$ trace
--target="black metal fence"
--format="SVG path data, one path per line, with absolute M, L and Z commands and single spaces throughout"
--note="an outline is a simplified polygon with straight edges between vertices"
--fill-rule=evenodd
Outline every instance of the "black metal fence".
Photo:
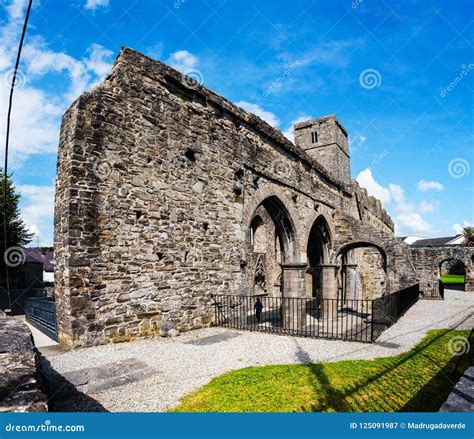
M 48 298 L 44 297 L 42 298 L 29 298 L 25 300 L 25 312 L 26 320 L 38 329 L 54 340 L 58 341 L 58 336 L 56 314 L 56 304 L 53 298 Z
M 0 287 L 0 309 L 10 309 L 9 313 L 13 316 L 25 314 L 25 303 L 28 298 L 33 297 L 39 297 L 43 296 L 43 289 L 41 288 L 10 289 L 8 293 L 5 288 Z
M 424 286 L 422 291 L 420 291 L 420 299 L 429 300 L 444 300 L 444 287 L 445 289 L 443 282 L 439 281 L 436 283 Z
M 386 328 L 390 326 L 412 305 L 418 300 L 419 291 L 418 284 L 414 286 L 374 300 L 351 300 L 306 298 L 272 297 L 264 296 L 259 298 L 262 306 L 261 312 L 258 312 L 257 297 L 253 296 L 229 295 L 214 295 L 215 313 L 214 325 L 239 330 L 247 330 L 317 338 L 337 339 L 350 341 L 373 342 Z
M 419 284 L 414 285 L 409 287 L 373 300 L 372 309 L 373 313 L 371 317 L 373 340 L 377 339 L 383 331 L 392 325 L 413 305 L 418 301 L 420 293 L 419 288 Z

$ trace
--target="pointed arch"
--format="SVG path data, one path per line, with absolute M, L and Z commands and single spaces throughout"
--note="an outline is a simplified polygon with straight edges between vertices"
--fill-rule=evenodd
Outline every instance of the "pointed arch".
M 271 219 L 275 227 L 275 231 L 278 238 L 281 249 L 282 259 L 282 263 L 291 259 L 295 253 L 295 243 L 296 235 L 294 223 L 288 210 L 280 199 L 275 195 L 270 195 L 261 201 L 255 209 L 253 214 L 250 220 L 250 224 L 248 229 L 249 233 L 249 238 L 252 243 L 258 226 L 262 224 L 261 216 L 258 212 L 262 207 Z
M 314 266 L 317 264 L 328 263 L 332 246 L 332 236 L 330 227 L 324 215 L 319 215 L 313 223 L 309 232 L 307 243 L 307 250 L 308 262 L 310 266 Z
M 306 295 L 310 297 L 322 297 L 323 279 L 322 274 L 322 265 L 328 263 L 332 244 L 331 233 L 329 225 L 326 219 L 323 215 L 319 215 L 314 221 L 308 233 L 306 250 L 308 266 L 306 270 Z

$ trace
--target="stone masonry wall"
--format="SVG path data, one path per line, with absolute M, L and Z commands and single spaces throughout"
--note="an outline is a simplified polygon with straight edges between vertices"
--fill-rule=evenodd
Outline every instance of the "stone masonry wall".
M 455 259 L 464 263 L 465 269 L 465 291 L 470 292 L 474 292 L 474 248 L 466 246 L 453 246 L 449 247 L 411 247 L 412 259 L 417 270 L 421 291 L 434 286 L 438 284 L 440 266 L 445 261 Z
M 0 313 L 0 412 L 41 412 L 48 411 L 47 399 L 40 387 L 37 380 L 38 366 L 38 358 L 30 330 L 26 324 Z
M 60 142 L 56 189 L 55 222 L 56 267 L 59 337 L 63 345 L 73 347 L 128 340 L 157 333 L 164 324 L 173 325 L 182 331 L 209 325 L 213 319 L 212 294 L 251 293 L 249 285 L 253 270 L 248 228 L 256 210 L 268 197 L 277 197 L 287 210 L 293 232 L 286 262 L 305 264 L 308 239 L 312 225 L 321 215 L 326 220 L 332 240 L 329 263 L 337 259 L 338 251 L 348 242 L 376 243 L 387 255 L 390 289 L 416 282 L 407 246 L 393 237 L 393 223 L 380 204 L 352 181 L 342 181 L 266 123 L 168 67 L 129 49 L 123 49 L 104 83 L 75 101 L 63 118 Z

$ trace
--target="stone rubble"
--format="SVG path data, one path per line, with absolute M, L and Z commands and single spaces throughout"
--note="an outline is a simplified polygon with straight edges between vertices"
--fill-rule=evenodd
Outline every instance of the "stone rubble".
M 39 358 L 28 326 L 24 323 L 6 315 L 0 311 L 0 412 L 41 412 L 48 411 L 47 399 L 38 382 L 39 366 Z

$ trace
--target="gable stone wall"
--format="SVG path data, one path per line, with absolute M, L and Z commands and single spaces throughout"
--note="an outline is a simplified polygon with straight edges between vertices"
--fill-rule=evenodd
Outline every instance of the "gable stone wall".
M 371 197 L 353 181 L 343 181 L 259 118 L 242 110 L 167 66 L 125 48 L 118 57 L 109 75 L 102 84 L 76 100 L 63 117 L 58 158 L 55 211 L 56 292 L 60 341 L 63 345 L 73 347 L 128 340 L 157 333 L 164 324 L 171 323 L 181 331 L 210 325 L 213 319 L 212 294 L 250 294 L 253 267 L 248 229 L 256 211 L 265 200 L 277 200 L 283 207 L 291 233 L 284 257 L 287 265 L 300 266 L 303 273 L 307 262 L 306 253 L 311 227 L 318 218 L 325 218 L 331 240 L 326 264 L 334 264 L 348 243 L 374 244 L 384 252 L 388 271 L 388 289 L 393 290 L 417 282 L 407 245 L 394 238 L 392 221 L 378 201 Z M 282 283 L 292 284 L 288 277 Z

